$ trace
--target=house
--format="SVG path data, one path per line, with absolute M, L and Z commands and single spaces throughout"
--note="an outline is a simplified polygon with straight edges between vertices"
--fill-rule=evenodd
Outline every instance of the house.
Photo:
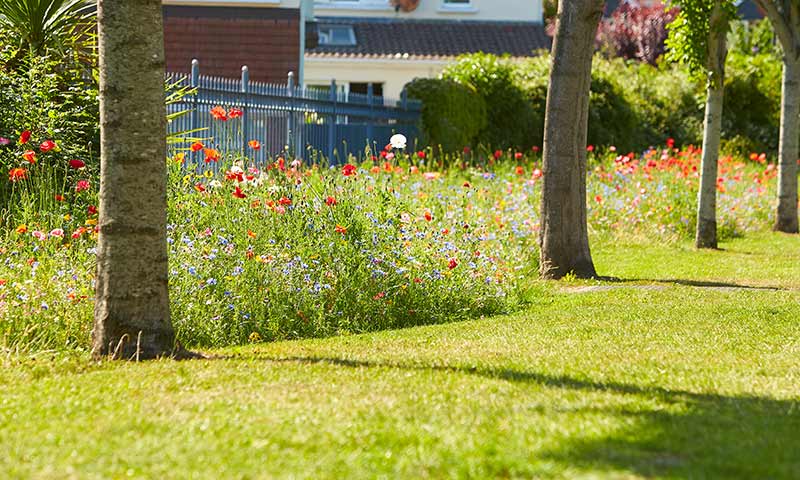
M 743 20 L 748 22 L 763 19 L 765 15 L 753 0 L 736 0 L 735 3 L 739 17 Z M 607 0 L 605 6 L 605 17 L 611 16 L 616 9 L 623 3 L 627 3 L 635 5 L 642 5 L 649 6 L 656 3 L 666 3 L 666 1 L 658 0 Z
M 202 73 L 209 75 L 234 78 L 240 77 L 243 64 L 248 66 L 251 80 L 278 83 L 286 82 L 288 72 L 294 72 L 302 80 L 303 70 L 303 52 L 307 43 L 313 41 L 314 37 L 306 38 L 314 29 L 306 29 L 306 24 L 313 14 L 313 0 L 163 0 L 166 70 L 175 73 L 189 73 L 193 59 L 198 59 Z
M 305 51 L 305 85 L 327 88 L 335 78 L 338 88 L 345 92 L 366 94 L 371 85 L 373 94 L 391 99 L 399 98 L 404 86 L 414 78 L 436 76 L 460 54 L 481 52 L 518 57 L 532 56 L 539 49 L 549 49 L 552 40 L 544 33 L 541 0 L 315 0 L 313 4 L 319 44 Z

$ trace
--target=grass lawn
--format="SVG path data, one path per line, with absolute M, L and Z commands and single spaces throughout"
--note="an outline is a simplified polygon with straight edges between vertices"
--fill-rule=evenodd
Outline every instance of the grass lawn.
M 218 352 L 222 358 L 205 361 L 90 364 L 85 358 L 0 356 L 0 478 L 423 478 L 427 477 L 686 478 L 800 478 L 800 238 L 774 234 L 760 234 L 722 244 L 723 251 L 697 252 L 685 244 L 658 247 L 598 240 L 593 246 L 598 270 L 613 279 L 535 285 L 539 292 L 525 311 L 509 316 L 355 336 L 266 344 Z

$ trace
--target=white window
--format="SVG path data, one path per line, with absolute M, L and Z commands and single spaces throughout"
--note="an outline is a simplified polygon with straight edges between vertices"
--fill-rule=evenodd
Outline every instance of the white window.
M 353 27 L 348 25 L 326 25 L 324 24 L 319 26 L 319 44 L 322 45 L 347 46 L 356 46 L 356 37 Z

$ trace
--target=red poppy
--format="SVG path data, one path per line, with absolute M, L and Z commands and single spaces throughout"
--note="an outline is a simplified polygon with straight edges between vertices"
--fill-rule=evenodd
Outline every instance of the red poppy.
M 49 139 L 40 144 L 40 151 L 44 153 L 48 152 L 56 148 L 56 143 L 53 141 Z
M 468 182 L 464 182 L 462 186 L 465 188 L 470 188 L 471 186 L 472 185 Z
M 242 117 L 244 112 L 240 109 L 234 107 L 234 108 L 229 109 L 228 114 L 228 118 L 232 119 Z
M 32 150 L 26 150 L 22 155 L 25 160 L 32 164 L 37 162 L 36 161 L 36 152 Z
M 426 157 L 426 153 L 423 151 L 418 151 L 417 154 L 418 158 L 423 159 L 427 158 Z
M 228 115 L 226 111 L 223 107 L 219 106 L 214 106 L 210 111 L 211 114 L 215 120 L 227 121 L 228 117 L 226 116 Z
M 287 206 L 292 204 L 292 200 L 287 197 L 283 196 L 285 197 L 281 197 L 278 202 L 279 205 Z
M 239 198 L 241 199 L 246 198 L 246 194 L 243 193 L 240 187 L 237 186 L 232 194 L 235 198 Z
M 78 159 L 73 159 L 69 161 L 69 166 L 74 169 L 80 169 L 85 167 L 85 162 L 82 161 Z
M 534 153 L 538 153 L 540 151 L 540 147 L 538 146 L 534 146 L 533 145 L 532 150 Z
M 602 196 L 598 195 L 597 194 L 594 198 L 595 202 L 599 204 L 603 202 L 603 200 Z
M 97 207 L 93 205 L 89 205 L 87 209 L 88 214 L 91 215 L 95 215 L 99 212 L 98 211 Z
M 502 157 L 503 153 L 501 150 L 496 150 L 494 153 L 494 157 L 497 161 L 498 160 Z
M 471 151 L 470 147 L 466 146 L 463 149 L 463 154 L 468 155 Z
M 59 202 L 63 202 L 65 199 L 63 195 L 57 194 L 56 193 L 55 198 L 54 196 L 55 200 Z
M 14 168 L 9 171 L 9 181 L 16 182 L 27 178 L 27 170 L 20 168 Z
M 194 186 L 195 190 L 202 193 L 203 192 L 207 191 L 206 190 L 205 186 L 201 183 L 196 183 Z
M 666 142 L 667 147 L 671 149 L 674 148 L 675 142 L 675 140 L 671 137 L 667 139 Z
M 520 152 L 516 152 L 514 156 L 516 160 L 517 159 L 518 160 L 523 158 L 523 154 Z
M 250 140 L 248 143 L 248 144 L 252 149 L 257 151 L 261 149 L 261 145 L 259 141 L 257 140 Z
M 450 270 L 455 269 L 458 265 L 458 263 L 456 259 L 454 258 L 450 258 L 448 262 L 448 267 Z
M 22 132 L 19 138 L 19 142 L 20 144 L 24 144 L 28 143 L 31 137 L 31 132 L 28 130 Z
M 424 213 L 424 216 L 425 220 L 430 222 L 432 220 L 432 216 L 431 212 L 426 210 Z
M 195 141 L 190 147 L 193 152 L 196 152 L 201 150 L 205 147 L 203 143 L 199 141 Z
M 515 169 L 515 173 L 518 175 L 524 175 L 525 171 L 524 172 L 524 167 L 520 166 L 517 166 Z
M 592 152 L 594 151 L 594 147 L 593 145 L 589 145 L 586 147 L 586 151 L 588 152 Z
M 331 207 L 337 205 L 338 202 L 337 202 L 336 198 L 332 196 L 328 196 L 325 201 L 326 205 L 331 206 Z
M 356 166 L 355 166 L 351 164 L 347 164 L 343 166 L 342 172 L 344 176 L 350 176 L 355 175 L 357 170 Z
M 205 163 L 216 162 L 220 159 L 220 153 L 215 149 L 204 148 L 203 150 L 205 155 Z

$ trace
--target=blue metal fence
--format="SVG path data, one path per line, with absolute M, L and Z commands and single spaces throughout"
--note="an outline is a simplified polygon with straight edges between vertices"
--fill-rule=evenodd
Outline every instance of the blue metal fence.
M 294 85 L 293 73 L 289 74 L 286 84 L 274 84 L 250 81 L 248 68 L 243 66 L 241 80 L 200 75 L 199 63 L 195 60 L 192 64 L 191 76 L 170 74 L 173 83 L 194 88 L 195 93 L 168 107 L 169 112 L 190 111 L 169 122 L 170 133 L 195 131 L 192 136 L 213 139 L 214 146 L 226 152 L 240 152 L 260 163 L 280 155 L 312 161 L 328 160 L 331 164 L 344 163 L 350 155 L 360 158 L 381 150 L 393 134 L 402 132 L 408 139 L 409 148 L 414 146 L 419 135 L 420 102 L 406 99 L 392 100 L 374 95 L 370 84 L 367 95 L 340 92 L 334 79 L 327 90 Z M 218 105 L 229 111 L 234 107 L 242 112 L 242 117 L 226 121 L 215 120 L 209 110 Z M 248 147 L 249 140 L 257 140 L 262 147 L 258 150 Z M 195 162 L 202 163 L 203 155 L 199 152 L 192 157 Z

